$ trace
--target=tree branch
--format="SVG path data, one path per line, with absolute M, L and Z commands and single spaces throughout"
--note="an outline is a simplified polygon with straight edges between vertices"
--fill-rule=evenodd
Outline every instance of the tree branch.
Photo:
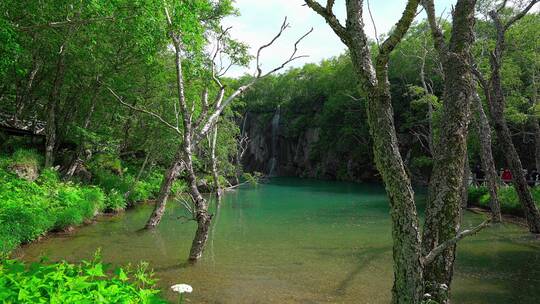
M 346 45 L 350 44 L 349 40 L 349 35 L 346 28 L 342 25 L 333 12 L 334 0 L 328 0 L 326 7 L 321 6 L 317 1 L 313 0 L 305 0 L 305 4 L 317 13 L 324 18 L 327 23 L 338 36 Z
M 531 0 L 531 2 L 521 11 L 517 14 L 513 16 L 510 20 L 508 20 L 504 26 L 504 31 L 505 31 L 514 23 L 523 17 L 531 10 L 534 5 L 540 2 L 540 0 Z
M 441 54 L 446 51 L 447 48 L 443 33 L 440 27 L 437 22 L 435 11 L 434 0 L 423 0 L 422 5 L 425 9 L 428 17 L 428 21 L 437 50 Z
M 459 233 L 453 238 L 439 245 L 429 252 L 429 254 L 422 258 L 422 263 L 424 266 L 428 265 L 435 260 L 435 258 L 445 250 L 451 246 L 455 245 L 459 241 L 465 237 L 473 235 L 477 233 L 483 229 L 489 226 L 491 222 L 490 218 L 474 228 L 469 230 L 465 230 Z
M 420 0 L 409 0 L 403 13 L 400 19 L 396 24 L 394 31 L 390 35 L 383 43 L 380 48 L 379 52 L 379 56 L 384 56 L 381 58 L 387 59 L 389 55 L 397 45 L 402 39 L 406 33 L 409 27 L 416 15 L 417 8 Z
M 123 105 L 135 111 L 136 111 L 150 115 L 156 118 L 162 123 L 169 128 L 173 129 L 176 132 L 181 135 L 183 133 L 179 130 L 179 126 L 174 126 L 165 120 L 162 116 L 158 114 L 148 110 L 135 107 L 127 103 L 117 94 L 110 87 L 106 87 L 116 99 Z

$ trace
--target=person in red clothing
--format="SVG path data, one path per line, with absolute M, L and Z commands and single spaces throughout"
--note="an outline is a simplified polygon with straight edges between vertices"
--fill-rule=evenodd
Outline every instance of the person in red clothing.
M 512 174 L 510 170 L 508 169 L 504 169 L 504 170 L 501 177 L 502 181 L 506 183 L 510 183 L 512 180 Z

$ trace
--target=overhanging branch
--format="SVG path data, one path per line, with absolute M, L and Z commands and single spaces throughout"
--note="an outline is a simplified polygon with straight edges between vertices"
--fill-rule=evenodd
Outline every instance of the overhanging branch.
M 422 263 L 424 266 L 428 265 L 434 261 L 436 257 L 451 246 L 455 244 L 462 239 L 468 236 L 474 235 L 483 229 L 489 226 L 491 222 L 490 218 L 474 228 L 469 230 L 465 230 L 457 234 L 454 238 L 450 239 L 434 248 L 429 254 L 422 258 Z

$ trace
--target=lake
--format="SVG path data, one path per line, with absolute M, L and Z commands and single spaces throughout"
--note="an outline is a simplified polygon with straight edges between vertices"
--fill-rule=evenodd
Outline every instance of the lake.
M 392 267 L 389 207 L 383 186 L 375 184 L 360 184 L 287 178 L 273 178 L 269 183 L 244 187 L 226 194 L 219 209 L 213 208 L 215 215 L 210 239 L 202 260 L 194 266 L 186 263 L 196 224 L 183 218 L 185 211 L 177 201 L 171 201 L 160 227 L 154 231 L 140 231 L 152 210 L 151 205 L 142 205 L 117 216 L 101 217 L 93 224 L 82 227 L 69 234 L 56 234 L 18 249 L 14 255 L 30 262 L 45 256 L 54 261 L 63 259 L 73 262 L 91 258 L 99 247 L 104 261 L 116 265 L 136 264 L 142 261 L 149 262 L 159 280 L 158 285 L 165 290 L 164 297 L 175 299 L 168 287 L 179 282 L 193 285 L 194 292 L 188 296 L 188 303 L 389 303 L 392 280 Z M 512 224 L 501 224 L 486 229 L 478 234 L 460 242 L 452 291 L 454 303 L 537 303 L 540 296 L 540 241 L 529 234 L 526 228 Z M 482 215 L 466 212 L 463 227 L 478 225 L 483 219 Z M 416 196 L 422 202 L 422 193 Z

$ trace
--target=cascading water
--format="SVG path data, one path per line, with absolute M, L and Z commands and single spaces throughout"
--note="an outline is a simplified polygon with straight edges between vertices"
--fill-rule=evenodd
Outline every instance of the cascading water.
M 276 176 L 276 170 L 278 162 L 278 136 L 280 116 L 280 107 L 279 104 L 274 115 L 271 122 L 271 143 L 272 151 L 271 158 L 269 164 L 268 176 Z

